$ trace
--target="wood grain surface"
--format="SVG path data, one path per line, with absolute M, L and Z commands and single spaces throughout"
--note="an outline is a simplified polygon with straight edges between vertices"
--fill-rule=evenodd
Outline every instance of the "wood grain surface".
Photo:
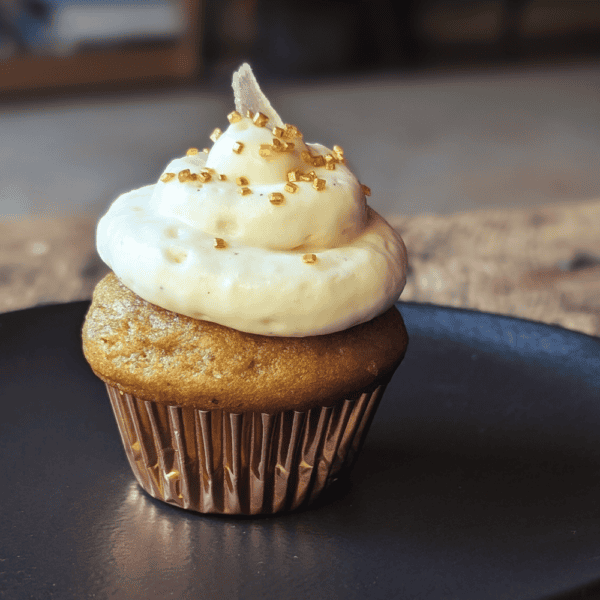
M 410 270 L 407 285 L 400 299 L 473 309 L 535 320 L 594 335 L 600 335 L 600 200 L 584 203 L 541 207 L 533 209 L 489 210 L 444 216 L 426 215 L 392 218 L 391 222 L 403 236 L 409 252 Z M 64 302 L 90 298 L 95 284 L 107 271 L 94 250 L 94 220 L 83 217 L 64 218 L 25 219 L 0 222 L 0 311 L 5 312 L 49 303 Z
M 452 215 L 448 217 L 426 216 L 393 219 L 392 223 L 403 237 L 409 252 L 410 276 L 401 299 L 473 309 L 539 321 L 594 335 L 600 335 L 600 201 L 572 205 L 548 206 L 525 210 L 490 210 Z

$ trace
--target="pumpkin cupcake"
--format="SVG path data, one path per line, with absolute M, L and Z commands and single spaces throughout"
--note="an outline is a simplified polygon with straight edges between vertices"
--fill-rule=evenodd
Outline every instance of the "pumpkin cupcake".
M 229 114 L 227 130 L 214 129 L 210 151 L 189 150 L 184 157 L 171 161 L 157 183 L 119 196 L 98 225 L 97 248 L 112 272 L 98 284 L 83 330 L 83 351 L 94 372 L 106 383 L 128 459 L 140 485 L 154 497 L 186 509 L 217 514 L 271 514 L 306 506 L 354 463 L 383 392 L 405 353 L 408 341 L 402 318 L 394 305 L 405 283 L 406 249 L 396 232 L 365 202 L 368 191 L 348 169 L 342 149 L 306 143 L 297 127 L 283 123 L 258 87 L 249 67 L 244 64 L 234 76 L 236 110 Z

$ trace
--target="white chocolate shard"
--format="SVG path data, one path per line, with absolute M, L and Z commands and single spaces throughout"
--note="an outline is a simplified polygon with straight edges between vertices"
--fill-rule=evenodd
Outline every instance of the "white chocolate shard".
M 245 63 L 233 74 L 232 86 L 234 93 L 235 103 L 236 109 L 240 114 L 245 115 L 247 110 L 251 111 L 255 114 L 259 111 L 269 118 L 269 127 L 285 127 L 283 122 L 260 88 L 249 64 Z

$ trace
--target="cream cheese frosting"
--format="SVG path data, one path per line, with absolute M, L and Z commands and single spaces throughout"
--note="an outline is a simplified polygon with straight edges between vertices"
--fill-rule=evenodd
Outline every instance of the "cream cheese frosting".
M 236 110 L 229 115 L 230 126 L 224 131 L 213 131 L 214 144 L 208 153 L 189 150 L 186 156 L 171 161 L 157 183 L 119 196 L 99 223 L 97 231 L 97 251 L 125 286 L 147 301 L 175 312 L 256 334 L 282 336 L 306 336 L 333 333 L 370 320 L 394 305 L 406 281 L 407 258 L 404 243 L 390 225 L 366 204 L 365 189 L 347 167 L 341 148 L 305 143 L 297 128 L 283 124 L 256 84 L 249 67 L 244 65 L 233 79 L 246 83 L 246 93 L 236 90 Z

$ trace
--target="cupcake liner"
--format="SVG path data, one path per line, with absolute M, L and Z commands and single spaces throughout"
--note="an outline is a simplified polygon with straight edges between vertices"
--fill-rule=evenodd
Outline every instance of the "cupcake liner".
M 203 410 L 142 400 L 106 384 L 129 463 L 141 487 L 153 497 L 182 508 L 205 513 L 240 515 L 270 514 L 297 509 L 312 503 L 330 483 L 351 469 L 361 448 L 373 417 L 389 379 L 371 391 L 363 393 L 355 399 L 341 401 L 331 407 L 315 408 L 305 412 L 287 411 L 271 414 L 254 412 L 232 413 L 221 410 Z

